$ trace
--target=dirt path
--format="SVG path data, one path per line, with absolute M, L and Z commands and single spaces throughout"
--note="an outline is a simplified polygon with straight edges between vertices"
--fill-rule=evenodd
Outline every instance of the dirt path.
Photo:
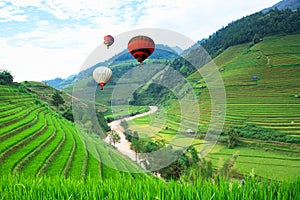
M 267 62 L 267 63 L 265 64 L 270 65 L 270 60 L 269 56 L 266 56 Z
M 149 106 L 150 110 L 147 112 L 140 114 L 116 120 L 109 123 L 108 124 L 111 128 L 111 130 L 115 130 L 120 136 L 120 142 L 115 145 L 120 152 L 125 155 L 126 155 L 133 160 L 136 161 L 135 154 L 135 152 L 130 149 L 130 142 L 129 142 L 125 139 L 124 130 L 122 126 L 120 124 L 122 120 L 128 121 L 133 119 L 151 114 L 157 111 L 159 107 L 155 106 Z M 109 137 L 106 137 L 105 140 L 107 143 L 111 143 L 109 141 Z

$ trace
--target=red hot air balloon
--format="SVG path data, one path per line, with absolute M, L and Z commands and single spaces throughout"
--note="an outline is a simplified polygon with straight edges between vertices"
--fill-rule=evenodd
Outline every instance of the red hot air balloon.
M 107 47 L 108 50 L 109 47 L 110 46 L 114 43 L 114 39 L 111 35 L 107 35 L 105 36 L 104 37 L 104 43 Z
M 149 57 L 153 52 L 155 48 L 155 44 L 153 40 L 149 37 L 140 35 L 138 36 L 132 37 L 128 43 L 128 50 L 137 61 L 140 62 L 139 66 L 141 66 L 143 61 Z

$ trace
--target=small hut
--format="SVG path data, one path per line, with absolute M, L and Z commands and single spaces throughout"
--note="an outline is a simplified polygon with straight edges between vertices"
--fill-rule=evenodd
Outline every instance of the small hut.
M 191 129 L 187 129 L 186 132 L 187 134 L 191 134 L 191 135 L 195 134 L 195 131 Z

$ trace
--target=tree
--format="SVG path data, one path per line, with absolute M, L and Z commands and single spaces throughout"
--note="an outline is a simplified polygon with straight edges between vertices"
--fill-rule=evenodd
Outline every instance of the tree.
M 138 158 L 137 153 L 138 153 L 142 152 L 144 148 L 144 145 L 142 141 L 137 139 L 133 137 L 131 140 L 130 149 L 132 149 L 135 153 L 135 158 L 137 162 L 137 156 Z
M 0 70 L 0 85 L 5 84 L 7 85 L 8 83 L 8 85 L 13 83 L 13 77 L 9 71 L 5 70 Z
M 62 115 L 63 117 L 70 121 L 74 122 L 74 120 L 73 113 L 71 108 L 68 108 Z
M 228 137 L 229 135 L 228 140 L 228 148 L 232 149 L 233 147 L 234 149 L 235 145 L 236 147 L 239 141 L 239 137 L 238 132 L 236 129 L 232 128 L 231 128 L 227 131 Z
M 187 150 L 189 153 L 190 151 L 192 161 L 191 159 L 192 164 L 193 163 L 196 163 L 200 161 L 200 159 L 198 155 L 198 153 L 194 146 L 189 146 Z
M 109 136 L 111 143 L 112 141 L 115 147 L 115 143 L 117 142 L 120 142 L 120 138 L 121 139 L 119 135 L 116 131 L 112 130 L 111 130 L 110 134 L 110 138 Z
M 254 44 L 259 43 L 261 40 L 260 36 L 258 36 L 260 35 L 256 33 L 253 38 L 253 40 L 252 40 Z
M 65 102 L 63 98 L 61 96 L 57 90 L 53 95 L 52 97 L 53 101 L 52 99 L 52 104 L 56 106 L 58 110 L 58 107 L 59 105 L 64 103 Z

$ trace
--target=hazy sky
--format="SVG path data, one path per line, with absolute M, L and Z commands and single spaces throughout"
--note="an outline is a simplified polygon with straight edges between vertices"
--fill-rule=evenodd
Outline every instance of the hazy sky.
M 8 69 L 15 77 L 15 81 L 33 80 L 38 81 L 60 77 L 65 78 L 70 75 L 78 73 L 83 62 L 93 50 L 103 42 L 103 36 L 108 34 L 115 35 L 141 28 L 159 28 L 172 30 L 187 36 L 196 42 L 210 35 L 232 21 L 274 5 L 281 0 L 162 0 L 47 0 L 0 0 L 0 7 L 0 69 Z

